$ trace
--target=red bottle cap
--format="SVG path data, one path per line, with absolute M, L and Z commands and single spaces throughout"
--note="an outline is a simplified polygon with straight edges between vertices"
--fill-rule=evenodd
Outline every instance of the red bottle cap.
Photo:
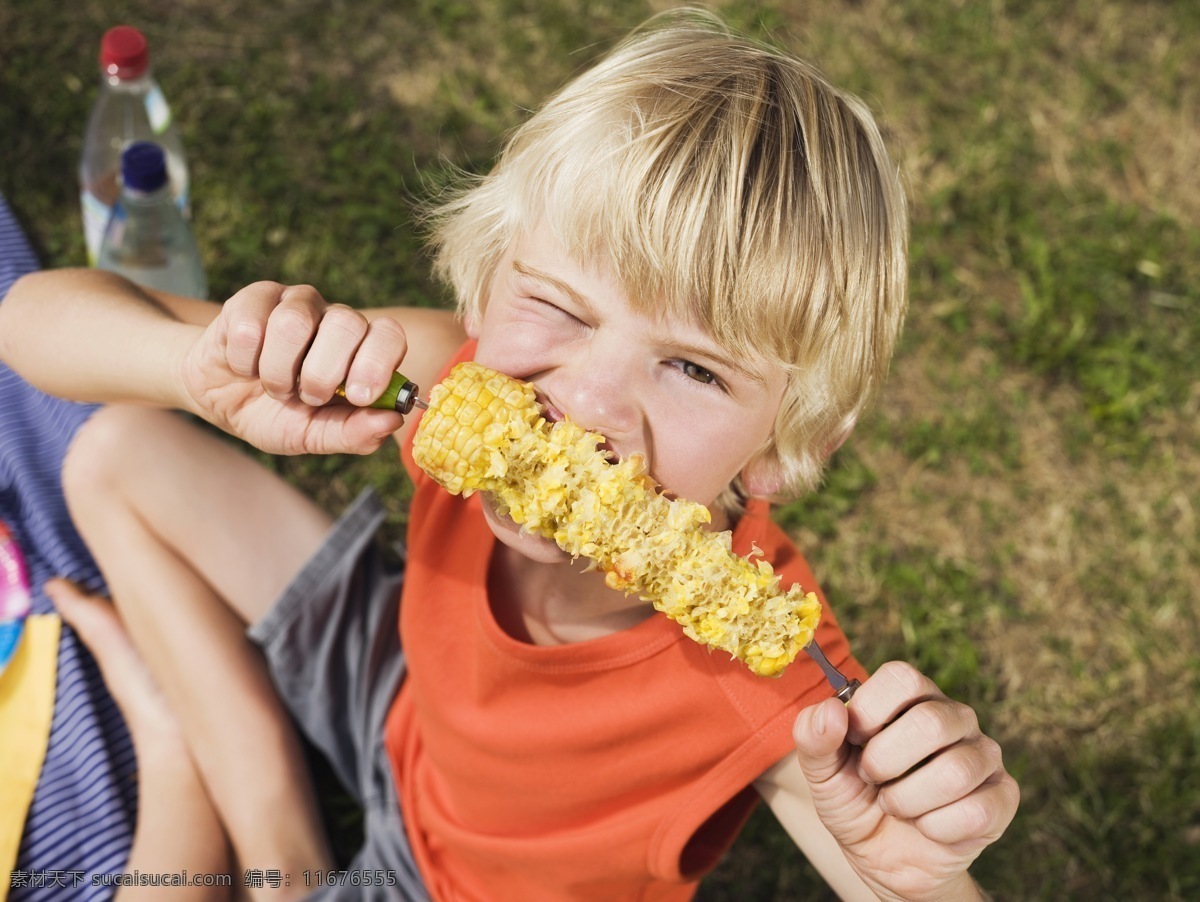
M 99 58 L 101 69 L 104 75 L 122 78 L 137 78 L 145 73 L 149 64 L 148 46 L 145 38 L 139 30 L 130 26 L 117 26 L 108 30 L 103 36 Z

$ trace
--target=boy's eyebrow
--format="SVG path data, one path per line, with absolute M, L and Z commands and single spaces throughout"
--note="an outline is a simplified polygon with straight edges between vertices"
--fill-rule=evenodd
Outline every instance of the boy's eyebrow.
M 678 341 L 674 339 L 665 339 L 664 343 L 681 356 L 707 359 L 730 369 L 748 380 L 765 387 L 766 379 L 762 374 L 742 364 L 735 355 L 729 353 L 719 354 L 714 349 Z M 518 260 L 514 260 L 512 266 L 515 271 L 522 275 L 545 283 L 566 295 L 587 313 L 593 313 L 593 307 L 586 297 L 574 289 L 570 284 L 543 271 Z
M 588 299 L 577 291 L 569 284 L 541 270 L 517 260 L 514 260 L 512 266 L 515 271 L 525 276 L 544 282 L 567 296 L 577 305 L 589 313 L 593 312 L 593 308 Z

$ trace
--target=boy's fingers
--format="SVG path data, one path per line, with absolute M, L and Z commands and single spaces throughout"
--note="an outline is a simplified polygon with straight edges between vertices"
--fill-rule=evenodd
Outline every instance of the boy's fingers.
M 345 305 L 330 305 L 324 310 L 310 346 L 304 354 L 297 384 L 298 394 L 304 403 L 314 406 L 324 405 L 331 399 L 337 386 L 345 380 L 351 360 L 367 334 L 368 322 L 362 314 Z
M 1017 782 L 1002 768 L 968 796 L 919 817 L 912 822 L 929 839 L 946 845 L 965 844 L 977 845 L 980 849 L 999 837 L 1013 819 L 1019 803 L 1020 792 Z
M 978 741 L 964 741 L 944 750 L 930 761 L 900 779 L 886 784 L 880 790 L 880 804 L 888 813 L 901 818 L 916 818 L 967 797 L 1002 769 L 1000 747 L 988 737 L 979 737 Z
M 849 740 L 852 744 L 862 746 L 907 710 L 921 701 L 945 698 L 934 682 L 906 662 L 892 662 L 884 664 L 865 682 L 855 695 L 850 710 Z
M 242 288 L 225 302 L 218 321 L 224 329 L 225 360 L 230 369 L 239 376 L 251 378 L 258 374 L 259 364 L 268 318 L 277 305 L 285 287 L 275 282 L 257 282 Z
M 870 738 L 865 745 L 859 769 L 865 781 L 879 784 L 899 778 L 932 756 L 957 744 L 981 738 L 975 713 L 969 707 L 943 697 L 919 701 L 900 714 L 896 719 Z M 966 747 L 973 755 L 977 748 L 971 741 Z M 980 782 L 987 773 L 980 773 L 977 778 Z
M 346 378 L 348 400 L 360 406 L 368 405 L 382 394 L 407 353 L 407 340 L 405 332 L 397 321 L 381 316 L 369 322 L 366 335 L 359 346 Z
M 278 304 L 270 313 L 266 323 L 266 330 L 258 363 L 259 377 L 265 391 L 276 400 L 285 401 L 294 396 L 303 360 L 316 334 L 327 304 L 312 286 L 289 286 L 282 293 Z

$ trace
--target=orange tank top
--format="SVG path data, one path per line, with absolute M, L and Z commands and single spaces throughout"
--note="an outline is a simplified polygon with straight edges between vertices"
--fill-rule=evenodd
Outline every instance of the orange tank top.
M 792 749 L 791 728 L 797 710 L 831 694 L 819 669 L 803 655 L 778 679 L 760 678 L 722 652 L 713 653 L 684 637 L 678 626 L 661 615 L 597 640 L 539 647 L 510 637 L 495 621 L 487 593 L 487 574 L 494 538 L 484 520 L 478 495 L 465 501 L 442 490 L 413 465 L 409 443 L 402 456 L 417 486 L 410 508 L 407 567 L 399 619 L 408 672 L 385 725 L 385 740 L 414 854 L 434 899 L 449 900 L 687 899 L 733 841 L 758 798 L 751 783 Z M 766 503 L 753 502 L 734 530 L 734 550 L 744 555 L 756 544 L 788 583 L 816 588 L 810 569 L 783 532 L 770 520 Z M 817 635 L 824 651 L 849 676 L 866 677 L 826 605 Z M 454 360 L 468 359 L 475 347 L 469 342 Z

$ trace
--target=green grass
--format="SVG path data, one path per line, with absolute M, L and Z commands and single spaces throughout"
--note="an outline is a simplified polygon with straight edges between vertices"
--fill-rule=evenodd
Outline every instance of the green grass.
M 781 509 L 779 519 L 800 541 L 865 663 L 911 659 L 976 708 L 1023 785 L 1023 805 L 1011 830 L 976 863 L 975 874 L 1002 899 L 1185 899 L 1200 896 L 1200 717 L 1193 702 L 1200 690 L 1200 492 L 1200 388 L 1195 349 L 1200 343 L 1200 134 L 1195 87 L 1200 81 L 1200 4 L 1120 0 L 979 2 L 739 0 L 722 6 L 736 26 L 789 43 L 879 112 L 911 189 L 911 315 L 889 386 L 832 466 L 821 492 Z M 313 282 L 331 298 L 362 305 L 445 303 L 445 290 L 431 282 L 413 210 L 446 180 L 449 165 L 482 172 L 524 112 L 650 12 L 643 2 L 415 2 L 403 5 L 144 0 L 70 6 L 11 0 L 0 8 L 0 133 L 5 139 L 0 184 L 50 266 L 83 262 L 75 169 L 101 32 L 121 20 L 148 32 L 159 76 L 181 122 L 191 157 L 196 230 L 218 298 L 255 278 Z M 767 813 L 761 811 L 701 893 L 709 901 L 829 896 Z M 403 530 L 408 486 L 389 456 L 267 461 L 334 509 L 371 483 L 388 498 L 392 534 Z M 354 818 L 336 813 L 350 838 Z

